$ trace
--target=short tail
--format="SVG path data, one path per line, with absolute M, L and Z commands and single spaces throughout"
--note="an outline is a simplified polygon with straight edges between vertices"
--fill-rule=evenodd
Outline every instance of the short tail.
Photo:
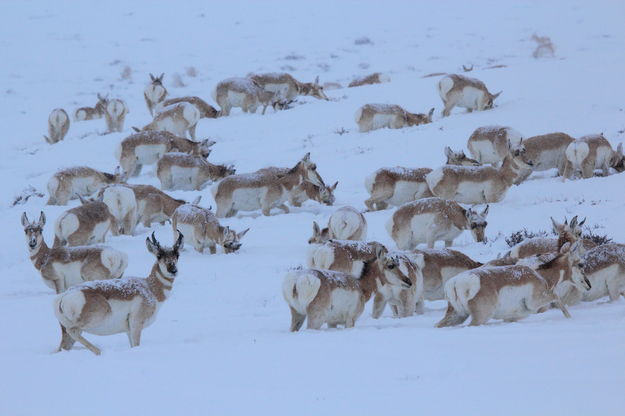
M 283 295 L 287 303 L 300 314 L 306 315 L 308 306 L 315 298 L 320 290 L 321 281 L 308 270 L 292 270 L 286 274 L 283 284 Z

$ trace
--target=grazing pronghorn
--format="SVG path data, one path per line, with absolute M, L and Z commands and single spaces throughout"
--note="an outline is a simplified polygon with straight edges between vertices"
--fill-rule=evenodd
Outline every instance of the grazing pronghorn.
M 348 87 L 357 87 L 365 85 L 369 85 L 390 82 L 390 78 L 387 74 L 379 73 L 381 72 L 376 72 L 365 76 L 356 78 L 351 82 L 349 83 Z
M 187 203 L 185 200 L 175 199 L 168 195 L 164 192 L 153 186 L 149 185 L 124 185 L 134 192 L 137 208 L 137 223 L 149 228 L 154 221 L 164 225 L 166 221 L 170 220 L 172 215 L 178 207 Z M 198 204 L 201 197 L 200 195 L 194 200 L 193 204 Z
M 365 263 L 375 258 L 377 249 L 381 248 L 386 249 L 382 244 L 374 241 L 369 242 L 346 240 L 330 240 L 321 245 L 310 245 L 307 256 L 307 267 L 321 269 L 333 270 L 351 274 L 356 278 L 361 275 Z
M 196 96 L 184 96 L 186 97 L 181 97 L 163 100 L 158 107 L 157 110 L 167 107 L 175 105 L 181 103 L 187 103 L 192 105 L 196 107 L 200 114 L 200 118 L 216 118 L 220 116 L 219 111 L 200 98 Z
M 414 254 L 410 256 L 405 253 L 399 252 L 392 252 L 387 254 L 385 267 L 388 269 L 398 269 L 401 275 L 407 277 L 411 282 L 411 286 L 383 285 L 379 285 L 375 294 L 372 312 L 372 317 L 377 320 L 382 314 L 387 303 L 390 305 L 394 317 L 401 318 L 424 313 L 423 304 L 424 288 L 422 270 L 424 266 L 423 257 Z
M 466 210 L 454 201 L 433 197 L 418 200 L 403 205 L 395 211 L 385 226 L 388 232 L 400 250 L 414 249 L 419 243 L 426 243 L 429 248 L 433 248 L 436 241 L 445 241 L 445 247 L 452 246 L 453 240 L 465 230 L 470 230 L 476 242 L 486 242 L 485 231 L 487 224 L 486 219 L 489 209 L 489 205 L 480 213 L 470 208 Z
M 297 81 L 294 77 L 287 73 L 267 73 L 263 74 L 253 74 L 247 77 L 259 86 L 265 91 L 275 94 L 287 102 L 291 102 L 301 95 L 314 97 L 318 99 L 329 100 L 324 91 L 324 87 L 319 84 L 319 79 L 318 75 L 313 83 L 304 83 Z
M 49 181 L 47 186 L 49 194 L 49 199 L 46 205 L 66 205 L 69 200 L 78 198 L 78 195 L 84 196 L 88 196 L 98 191 L 107 185 L 125 182 L 125 177 L 121 175 L 119 167 L 116 169 L 115 173 L 111 174 L 87 167 L 83 166 L 63 169 L 55 173 Z
M 106 105 L 104 115 L 107 126 L 107 132 L 120 132 L 123 130 L 125 118 L 129 111 L 124 101 L 117 99 L 113 99 L 108 101 Z
M 99 243 L 103 243 L 108 232 L 110 230 L 113 235 L 118 235 L 116 221 L 110 212 L 107 206 L 101 199 L 95 200 L 88 200 L 79 196 L 82 205 L 75 207 L 64 212 L 58 217 L 55 223 L 55 232 L 54 247 L 67 245 L 72 246 L 87 245 Z
M 160 181 L 162 190 L 199 190 L 208 182 L 212 183 L 227 176 L 235 174 L 236 170 L 232 165 L 214 165 L 202 157 L 179 152 L 171 152 L 163 155 L 157 164 L 157 175 Z
M 365 186 L 371 197 L 364 202 L 369 211 L 381 210 L 386 209 L 389 205 L 394 206 L 399 206 L 412 201 L 433 196 L 429 189 L 425 179 L 432 169 L 426 168 L 411 169 L 397 166 L 393 168 L 381 168 L 377 170 L 365 179 Z
M 288 200 L 291 205 L 295 207 L 299 207 L 308 200 L 312 200 L 325 205 L 331 206 L 334 204 L 335 200 L 334 192 L 338 184 L 338 181 L 331 186 L 319 186 L 305 180 L 301 185 L 295 188 L 289 193 Z
M 103 246 L 73 247 L 62 247 L 50 248 L 43 239 L 43 228 L 46 221 L 45 214 L 41 212 L 39 221 L 30 223 L 24 211 L 21 220 L 25 233 L 31 260 L 41 275 L 45 284 L 57 293 L 62 293 L 68 288 L 86 281 L 114 279 L 122 276 L 128 264 L 128 258 L 126 254 L 112 248 Z
M 49 116 L 48 121 L 48 135 L 43 136 L 46 142 L 50 144 L 56 143 L 64 139 L 69 129 L 70 125 L 70 121 L 66 111 L 60 108 L 52 110 Z
M 145 88 L 144 92 L 144 96 L 146 104 L 150 113 L 150 115 L 154 115 L 154 108 L 160 103 L 164 101 L 168 93 L 166 89 L 162 84 L 164 73 L 157 77 L 156 77 L 150 73 L 151 83 Z
M 195 140 L 197 134 L 195 134 L 197 123 L 200 119 L 200 112 L 196 106 L 187 102 L 182 102 L 168 107 L 164 107 L 155 112 L 153 121 L 142 128 L 142 131 L 166 131 L 174 134 L 180 137 L 185 137 L 187 132 L 192 140 Z
M 494 126 L 486 126 L 477 128 L 471 135 L 468 140 L 467 147 L 472 156 L 481 164 L 488 164 L 495 165 L 499 164 L 512 149 L 520 146 L 523 140 L 523 136 L 517 131 L 509 127 L 493 125 Z
M 575 173 L 580 172 L 583 179 L 593 177 L 595 169 L 601 169 L 603 176 L 609 176 L 609 168 L 613 168 L 619 172 L 625 170 L 624 164 L 625 160 L 622 148 L 622 143 L 618 145 L 617 150 L 613 150 L 611 145 L 603 135 L 594 134 L 581 137 L 569 144 L 565 151 L 566 159 L 566 166 L 564 170 L 563 177 L 569 179 Z
M 427 124 L 432 122 L 433 107 L 428 114 L 416 113 L 410 113 L 398 105 L 378 104 L 366 104 L 359 108 L 355 114 L 355 120 L 359 127 L 359 132 L 366 132 L 377 129 L 386 128 L 397 129 L 405 127 L 416 126 L 423 124 Z
M 331 239 L 336 240 L 349 240 L 362 241 L 366 240 L 367 230 L 367 223 L 365 217 L 361 212 L 350 206 L 344 206 L 335 211 L 330 217 L 328 222 L 328 226 L 322 229 L 318 226 L 317 222 L 313 222 L 313 235 L 308 242 L 310 244 L 321 244 L 326 242 Z
M 533 162 L 532 168 L 523 169 L 522 174 L 514 183 L 519 184 L 529 177 L 533 171 L 543 171 L 551 169 L 557 169 L 559 175 L 563 175 L 566 164 L 566 148 L 575 140 L 565 133 L 557 132 L 548 134 L 531 137 L 523 140 L 522 147 L 525 151 L 525 157 Z
M 137 202 L 134 191 L 126 185 L 110 185 L 100 190 L 98 195 L 107 206 L 111 214 L 115 219 L 118 234 L 127 235 L 133 235 L 138 221 L 138 209 Z
M 116 157 L 120 164 L 126 176 L 137 176 L 140 172 L 143 165 L 155 164 L 165 153 L 177 151 L 206 158 L 210 155 L 210 147 L 216 143 L 208 139 L 198 142 L 179 137 L 167 131 L 142 131 L 137 133 L 133 134 L 122 140 L 116 151 Z
M 269 216 L 271 208 L 278 207 L 286 213 L 290 212 L 285 203 L 290 192 L 300 186 L 306 180 L 320 187 L 325 187 L 324 183 L 316 170 L 316 166 L 310 159 L 310 153 L 307 153 L 294 167 L 285 172 L 282 168 L 264 168 L 252 173 L 232 175 L 227 177 L 212 188 L 213 195 L 217 205 L 216 217 L 223 217 L 236 215 L 237 211 L 252 211 L 261 209 L 264 216 Z
M 58 350 L 70 350 L 76 341 L 80 343 L 96 355 L 100 355 L 101 350 L 83 337 L 82 332 L 98 335 L 110 335 L 120 333 L 127 333 L 131 348 L 139 346 L 142 330 L 153 323 L 162 304 L 169 295 L 178 272 L 177 265 L 180 250 L 183 246 L 183 236 L 180 232 L 172 248 L 163 248 L 152 233 L 152 238 L 146 238 L 147 250 L 157 258 L 148 278 L 131 277 L 113 280 L 88 282 L 75 286 L 55 298 L 53 305 L 55 315 L 61 325 L 62 339 Z
M 215 254 L 217 245 L 222 246 L 225 253 L 232 253 L 237 251 L 242 245 L 240 241 L 250 228 L 238 233 L 227 226 L 222 226 L 210 209 L 204 208 L 196 204 L 186 204 L 178 207 L 173 214 L 171 219 L 174 235 L 178 229 L 186 236 L 187 244 L 192 244 L 196 251 L 203 253 L 204 249 L 208 247 L 211 254 Z
M 465 151 L 454 151 L 449 147 L 445 147 L 444 152 L 447 159 L 446 162 L 447 165 L 468 166 L 479 166 L 482 164 L 476 160 L 468 158 L 464 152 Z
M 104 116 L 108 102 L 108 94 L 105 96 L 101 96 L 98 92 L 97 96 L 98 100 L 94 107 L 81 107 L 74 111 L 74 121 L 82 121 L 102 118 Z
M 495 94 L 491 94 L 483 82 L 477 79 L 455 74 L 449 74 L 442 78 L 438 83 L 438 92 L 444 104 L 443 117 L 449 116 L 451 111 L 455 106 L 464 107 L 470 112 L 474 110 L 481 111 L 493 108 L 495 99 L 501 94 L 501 91 Z
M 467 204 L 478 204 L 499 202 L 504 198 L 508 190 L 522 174 L 524 169 L 529 169 L 533 165 L 532 161 L 526 158 L 523 149 L 514 149 L 504 160 L 500 168 L 489 166 L 451 166 L 447 165 L 434 170 L 426 175 L 426 182 L 432 194 L 438 197 L 456 201 Z
M 262 114 L 265 114 L 267 106 L 274 106 L 285 98 L 278 92 L 274 92 L 265 90 L 251 79 L 245 78 L 230 78 L 218 83 L 213 93 L 213 97 L 216 103 L 220 106 L 221 110 L 220 114 L 224 116 L 229 116 L 232 107 L 240 107 L 244 113 L 255 113 L 259 106 L 263 107 Z
M 581 244 L 577 242 L 572 246 L 566 245 L 555 258 L 538 266 L 536 270 L 524 265 L 489 267 L 483 267 L 467 271 L 453 277 L 444 285 L 445 296 L 448 301 L 446 316 L 438 323 L 437 327 L 460 325 L 470 316 L 472 316 L 471 326 L 486 324 L 490 319 L 501 319 L 507 322 L 515 321 L 544 310 L 552 304 L 559 308 L 567 318 L 571 318 L 568 311 L 556 293 L 558 287 L 564 282 L 570 281 L 575 286 L 586 290 L 590 289 L 590 283 L 584 274 L 577 250 Z
M 399 266 L 393 257 L 388 257 L 386 250 L 379 246 L 373 259 L 365 263 L 359 279 L 348 273 L 327 270 L 305 269 L 290 270 L 285 277 L 282 288 L 283 295 L 290 308 L 291 314 L 291 323 L 290 330 L 294 332 L 299 330 L 308 317 L 307 329 L 320 329 L 325 322 L 331 328 L 336 328 L 338 324 L 350 328 L 354 326 L 355 322 L 362 313 L 366 303 L 374 293 L 389 285 L 411 287 L 412 282 L 408 276 L 404 275 Z

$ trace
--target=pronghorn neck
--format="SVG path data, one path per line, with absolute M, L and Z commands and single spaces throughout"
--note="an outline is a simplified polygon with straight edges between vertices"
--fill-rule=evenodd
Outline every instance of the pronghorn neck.
M 301 166 L 298 166 L 293 169 L 280 178 L 280 183 L 289 191 L 293 190 L 296 187 L 301 185 L 304 181 L 304 173 L 300 170 L 302 170 Z
M 553 290 L 560 283 L 569 279 L 570 281 L 572 272 L 568 260 L 568 256 L 559 254 L 559 255 L 550 261 L 540 266 L 537 271 L 547 282 L 549 290 Z
M 518 166 L 514 160 L 510 157 L 506 157 L 503 162 L 501 167 L 499 169 L 499 173 L 507 185 L 511 186 L 520 174 L 520 170 Z
M 175 278 L 171 277 L 165 276 L 160 269 L 158 261 L 156 262 L 153 267 L 150 274 L 147 279 L 150 289 L 155 296 L 158 301 L 162 302 L 167 299 L 172 289 Z
M 377 281 L 380 280 L 380 285 L 385 285 L 386 282 L 379 270 L 379 264 L 377 259 L 372 260 L 364 263 L 362 273 L 359 280 L 365 303 L 369 300 L 373 293 L 377 291 L 378 287 Z
M 50 248 L 42 238 L 42 241 L 38 248 L 34 251 L 30 251 L 30 258 L 34 265 L 38 270 L 42 268 L 44 264 L 49 258 Z

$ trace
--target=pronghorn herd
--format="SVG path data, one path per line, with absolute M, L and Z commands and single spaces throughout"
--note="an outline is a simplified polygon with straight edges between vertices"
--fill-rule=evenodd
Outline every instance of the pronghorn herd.
M 373 318 L 380 318 L 387 303 L 398 318 L 424 313 L 424 301 L 447 300 L 447 312 L 437 326 L 459 325 L 471 316 L 471 325 L 481 325 L 493 318 L 511 322 L 555 306 L 570 318 L 567 306 L 608 296 L 612 301 L 625 294 L 625 245 L 613 243 L 596 246 L 582 237 L 582 224 L 577 218 L 561 223 L 551 219 L 556 238 L 537 237 L 523 241 L 502 256 L 483 264 L 450 247 L 463 230 L 470 231 L 476 242 L 486 242 L 487 216 L 513 185 L 519 185 L 535 171 L 555 169 L 564 180 L 578 174 L 587 179 L 599 168 L 604 175 L 625 170 L 625 158 L 620 144 L 615 151 L 604 135 L 589 135 L 576 139 L 560 132 L 526 138 L 510 126 L 482 126 L 468 137 L 467 152 L 444 147 L 445 164 L 438 167 L 381 167 L 364 180 L 369 197 L 365 202 L 366 212 L 347 205 L 336 210 L 323 225 L 313 222 L 305 268 L 290 269 L 283 280 L 282 291 L 291 313 L 291 331 L 298 331 L 307 319 L 307 328 L 320 329 L 322 325 L 353 327 L 369 299 L 373 298 Z M 214 140 L 196 140 L 196 127 L 201 120 L 228 116 L 234 107 L 249 112 L 286 109 L 300 95 L 330 101 L 319 81 L 302 83 L 287 73 L 267 73 L 219 81 L 212 95 L 219 111 L 197 96 L 170 98 L 163 82 L 164 74 L 153 76 L 143 95 L 152 121 L 120 141 L 116 154 L 118 166 L 113 174 L 82 166 L 60 170 L 48 181 L 49 205 L 66 205 L 75 198 L 82 203 L 60 214 L 54 225 L 54 247 L 48 247 L 41 234 L 47 219 L 42 211 L 37 222 L 30 222 L 25 212 L 22 217 L 30 257 L 46 284 L 55 290 L 54 312 L 63 332 L 59 350 L 69 350 L 76 341 L 98 355 L 101 351 L 82 336 L 82 332 L 103 335 L 127 332 L 131 347 L 140 345 L 141 330 L 153 322 L 161 304 L 169 295 L 177 274 L 177 261 L 185 243 L 201 253 L 215 254 L 219 245 L 225 254 L 237 252 L 250 228 L 238 232 L 220 223 L 220 218 L 236 216 L 239 211 L 260 211 L 268 217 L 274 207 L 286 213 L 308 200 L 333 206 L 338 182 L 328 187 L 308 152 L 291 167 L 270 166 L 247 173 L 236 173 L 234 166 L 208 162 Z M 128 255 L 103 245 L 109 234 L 134 236 L 137 227 L 170 221 L 175 242 L 172 248 L 163 248 L 152 233 L 145 243 L 156 259 L 148 278 L 121 278 L 128 263 Z M 501 92 L 492 95 L 482 81 L 451 73 L 440 80 L 437 88 L 444 105 L 443 118 L 456 106 L 478 111 L 491 109 Z M 433 122 L 434 107 L 427 113 L 411 113 L 396 104 L 364 104 L 354 114 L 360 133 L 382 128 L 399 129 Z M 105 118 L 108 132 L 122 132 L 128 108 L 123 100 L 99 95 L 95 107 L 81 107 L 74 112 L 74 122 Z M 367 212 L 385 210 L 390 206 L 398 208 L 388 215 L 387 232 L 397 249 L 367 239 Z M 216 209 L 174 198 L 162 190 L 200 190 L 210 183 Z M 66 110 L 56 109 L 49 115 L 47 143 L 63 141 L 71 125 Z M 153 165 L 162 188 L 141 184 L 128 184 L 128 180 L 139 175 L 144 165 Z M 353 82 L 350 87 L 390 81 L 388 77 L 378 73 Z M 444 242 L 445 248 L 433 248 L 438 240 Z

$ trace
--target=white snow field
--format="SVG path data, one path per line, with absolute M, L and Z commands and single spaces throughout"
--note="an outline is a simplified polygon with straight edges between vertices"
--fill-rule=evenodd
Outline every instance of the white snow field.
M 624 140 L 625 1 L 558 1 L 294 2 L 26 1 L 0 2 L 0 179 L 0 228 L 3 233 L 0 255 L 0 415 L 416 415 L 420 414 L 493 415 L 622 415 L 625 407 L 625 299 L 609 303 L 604 299 L 571 307 L 572 320 L 555 309 L 514 323 L 494 321 L 480 327 L 433 328 L 446 309 L 445 301 L 429 302 L 424 315 L 395 320 L 388 309 L 380 320 L 371 319 L 369 304 L 353 329 L 289 332 L 290 314 L 280 290 L 287 269 L 304 264 L 313 220 L 323 224 L 336 208 L 347 204 L 365 210 L 364 177 L 383 166 L 437 167 L 444 162 L 443 146 L 462 149 L 474 128 L 491 124 L 510 125 L 527 137 L 561 130 L 575 137 L 602 131 L 614 146 Z M 275 209 L 270 217 L 251 212 L 221 221 L 239 231 L 251 227 L 237 254 L 201 255 L 187 246 L 181 256 L 174 291 L 151 326 L 143 331 L 141 347 L 130 349 L 126 334 L 104 337 L 84 334 L 104 351 L 99 357 L 78 345 L 71 351 L 55 353 L 61 334 L 52 310 L 53 291 L 46 287 L 29 259 L 19 216 L 25 211 L 34 220 L 42 209 L 47 214 L 46 241 L 52 244 L 54 219 L 68 207 L 46 207 L 48 178 L 59 168 L 84 165 L 112 172 L 115 168 L 114 150 L 122 139 L 151 120 L 142 95 L 150 74 L 162 74 L 170 96 L 197 95 L 215 105 L 210 94 L 220 79 L 274 71 L 289 72 L 302 81 L 338 82 L 346 86 L 353 78 L 377 71 L 390 75 L 391 83 L 326 91 L 330 102 L 303 96 L 291 110 L 252 115 L 235 109 L 230 117 L 199 121 L 198 137 L 217 140 L 209 161 L 234 163 L 239 174 L 268 166 L 291 166 L 308 151 L 327 184 L 339 180 L 334 208 L 310 201 L 286 215 Z M 455 241 L 455 247 L 482 262 L 508 249 L 504 237 L 519 229 L 550 230 L 550 215 L 559 220 L 577 215 L 618 242 L 625 242 L 625 174 L 563 182 L 548 170 L 511 189 L 502 203 L 490 205 L 486 244 L 476 244 L 467 231 Z M 97 92 L 124 99 L 130 109 L 123 132 L 105 135 L 104 119 L 73 123 L 65 140 L 52 146 L 44 142 L 49 111 L 95 104 Z M 436 87 L 438 77 L 422 77 L 433 72 L 460 72 L 463 65 L 475 67 L 468 75 L 483 80 L 492 92 L 503 90 L 493 110 L 469 113 L 457 108 L 445 120 Z M 415 113 L 437 107 L 432 124 L 398 130 L 386 129 L 360 134 L 353 118 L 357 108 L 366 103 L 398 104 Z M 107 244 L 129 254 L 128 276 L 147 276 L 155 259 L 145 249 L 145 238 L 154 230 L 163 244 L 172 244 L 171 227 L 157 225 L 151 230 L 139 225 L 135 236 L 108 237 Z M 384 227 L 393 210 L 366 213 L 370 238 L 395 248 Z M 551 37 L 556 47 L 555 58 L 533 59 L 532 34 Z M 46 195 L 11 208 L 12 202 L 29 184 Z M 209 186 L 199 192 L 176 191 L 172 195 L 190 200 L 201 193 L 203 206 L 214 205 Z M 129 182 L 159 185 L 152 165 Z

